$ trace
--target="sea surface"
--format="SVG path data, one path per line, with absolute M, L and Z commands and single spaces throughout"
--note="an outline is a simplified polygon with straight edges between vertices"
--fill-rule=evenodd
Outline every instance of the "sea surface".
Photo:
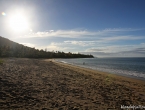
M 145 80 L 145 58 L 79 58 L 75 59 L 57 59 L 57 61 L 70 64 L 79 66 L 92 69 L 101 71 L 106 72 L 113 74 L 116 74 L 124 76 L 132 77 L 137 78 L 143 80 Z

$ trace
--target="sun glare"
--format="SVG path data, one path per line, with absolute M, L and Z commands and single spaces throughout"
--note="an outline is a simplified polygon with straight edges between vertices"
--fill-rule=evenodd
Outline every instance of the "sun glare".
M 29 30 L 29 24 L 27 19 L 26 16 L 20 13 L 18 13 L 10 16 L 8 22 L 9 20 L 9 25 L 12 30 L 17 32 L 21 32 L 24 31 Z
M 1 15 L 6 16 L 6 13 L 4 12 L 1 13 L 3 14 Z

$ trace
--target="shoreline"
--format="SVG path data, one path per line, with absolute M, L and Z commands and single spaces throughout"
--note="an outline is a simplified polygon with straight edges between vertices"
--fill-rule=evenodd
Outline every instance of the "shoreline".
M 113 73 L 106 71 L 94 69 L 90 67 L 86 67 L 79 65 L 72 64 L 67 62 L 59 61 L 56 60 L 58 59 L 53 59 L 53 61 L 65 64 L 68 65 L 66 64 L 71 65 L 75 67 L 79 67 L 82 68 L 96 71 L 101 72 L 108 74 L 111 74 L 124 77 L 135 79 L 145 81 L 145 78 L 143 77 L 137 77 L 132 75 L 128 75 L 119 73 Z
M 111 109 L 116 110 L 121 109 L 121 105 L 127 106 L 132 105 L 138 106 L 139 105 L 145 106 L 145 81 L 129 78 L 124 77 L 88 69 L 61 63 L 54 61 L 51 59 L 30 59 L 16 58 L 12 59 L 6 58 L 3 65 L 0 65 L 0 84 L 1 88 L 0 89 L 0 109 L 3 110 L 9 109 L 16 110 L 37 110 L 35 109 L 44 110 L 95 110 L 93 109 L 100 110 Z
M 137 80 L 145 81 L 145 78 L 141 77 L 137 77 L 129 75 L 122 74 L 118 74 L 109 72 L 102 71 L 95 69 L 90 68 L 88 67 L 84 67 L 79 65 L 75 65 L 70 63 L 65 62 L 67 63 L 59 61 L 58 61 L 55 59 L 51 60 L 52 61 L 63 65 L 70 66 L 71 66 L 75 68 L 87 69 L 91 71 L 102 73 L 105 73 L 106 75 L 109 74 L 114 75 L 119 77 L 120 76 L 121 77 L 128 78 L 132 79 Z
M 76 69 L 74 70 L 78 71 L 81 70 L 82 71 L 86 71 L 89 73 L 86 75 L 92 75 L 92 74 L 96 76 L 98 74 L 102 74 L 102 75 L 114 77 L 119 79 L 119 78 L 127 80 L 134 81 L 135 83 L 135 81 L 143 83 L 145 83 L 145 80 L 137 78 L 131 77 L 128 76 L 128 77 L 125 75 L 120 75 L 112 73 L 106 72 L 101 71 L 92 69 L 91 68 L 87 68 L 75 65 L 67 63 L 60 62 L 55 60 L 54 58 L 53 60 L 50 61 L 57 63 L 56 64 L 62 65 L 60 66 L 65 67 Z

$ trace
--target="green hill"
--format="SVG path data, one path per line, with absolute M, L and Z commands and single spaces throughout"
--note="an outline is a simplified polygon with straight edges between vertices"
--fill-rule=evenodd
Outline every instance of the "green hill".
M 0 57 L 11 57 L 26 58 L 93 58 L 93 55 L 89 55 L 79 54 L 79 53 L 77 54 L 69 52 L 69 53 L 60 52 L 60 51 L 55 52 L 45 51 L 41 49 L 42 50 L 40 50 L 33 48 L 25 46 L 21 44 L 17 43 L 5 38 L 0 36 Z

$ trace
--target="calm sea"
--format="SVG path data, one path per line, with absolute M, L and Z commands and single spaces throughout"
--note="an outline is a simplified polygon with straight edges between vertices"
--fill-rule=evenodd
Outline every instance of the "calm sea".
M 57 59 L 57 61 L 65 63 L 67 63 L 83 67 L 88 68 L 90 68 L 96 70 L 107 72 L 114 74 L 122 75 L 125 76 L 138 78 L 144 80 L 145 80 L 145 58 L 80 58 L 78 59 Z

